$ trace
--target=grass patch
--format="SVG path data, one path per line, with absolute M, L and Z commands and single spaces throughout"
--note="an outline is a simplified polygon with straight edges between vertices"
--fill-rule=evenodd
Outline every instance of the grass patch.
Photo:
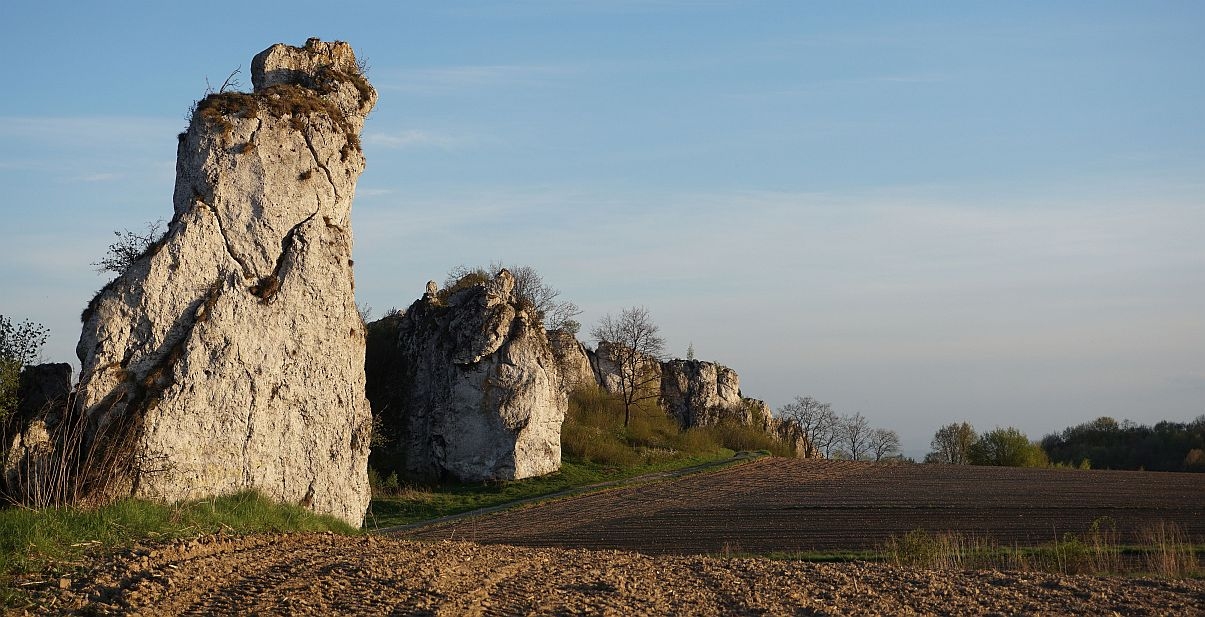
M 1042 572 L 1062 574 L 1117 575 L 1152 575 L 1165 578 L 1203 577 L 1199 556 L 1205 552 L 1205 547 L 1193 545 L 1178 524 L 1162 522 L 1153 523 L 1137 533 L 1133 543 L 1123 544 L 1112 520 L 1106 517 L 1097 520 L 1082 534 L 1065 533 L 1063 537 L 1046 544 L 1026 547 L 1002 545 L 990 537 L 949 531 L 936 533 L 918 529 L 901 536 L 892 536 L 882 548 L 882 560 L 898 566 L 909 566 L 940 570 L 964 570 L 987 569 Z
M 122 500 L 97 508 L 61 507 L 40 509 L 12 508 L 0 509 L 0 607 L 20 602 L 21 593 L 12 586 L 14 576 L 39 572 L 56 575 L 72 571 L 86 551 L 101 551 L 127 547 L 144 540 L 164 541 L 223 532 L 234 534 L 331 531 L 342 534 L 358 534 L 359 530 L 335 518 L 317 515 L 299 506 L 278 504 L 254 491 L 246 491 L 226 496 L 177 504 L 169 504 L 133 499 Z
M 392 494 L 380 494 L 373 499 L 365 524 L 370 530 L 408 524 L 556 493 L 567 489 L 605 482 L 621 480 L 645 474 L 679 469 L 731 457 L 732 451 L 722 451 L 713 456 L 681 457 L 645 464 L 622 467 L 595 462 L 565 460 L 559 472 L 524 480 L 467 484 L 451 484 L 429 487 L 401 486 Z

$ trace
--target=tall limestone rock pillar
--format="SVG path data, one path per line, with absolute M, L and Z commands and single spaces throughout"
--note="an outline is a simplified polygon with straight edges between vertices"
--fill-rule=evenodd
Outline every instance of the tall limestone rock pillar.
M 76 412 L 86 418 L 88 437 L 82 449 L 85 488 L 98 498 L 125 494 L 169 500 L 195 498 L 253 488 L 285 502 L 299 503 L 359 525 L 370 498 L 366 469 L 372 422 L 364 391 L 364 330 L 353 297 L 351 210 L 356 181 L 365 166 L 358 136 L 377 94 L 360 72 L 349 44 L 311 39 L 301 48 L 277 44 L 253 58 L 253 93 L 215 93 L 198 102 L 187 131 L 179 136 L 174 212 L 167 234 L 88 305 L 77 351 L 83 365 Z

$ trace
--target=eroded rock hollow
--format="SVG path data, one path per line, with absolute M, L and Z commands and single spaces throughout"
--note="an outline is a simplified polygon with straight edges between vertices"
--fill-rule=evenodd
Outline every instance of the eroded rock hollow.
M 364 390 L 364 329 L 353 298 L 351 208 L 357 180 L 365 165 L 358 138 L 366 116 L 376 102 L 376 92 L 364 78 L 349 44 L 311 39 L 302 47 L 276 44 L 255 57 L 252 66 L 253 93 L 217 92 L 198 102 L 187 131 L 179 135 L 173 218 L 164 237 L 96 296 L 82 316 L 84 324 L 77 352 L 83 366 L 76 407 L 87 423 L 85 482 L 93 493 L 177 500 L 252 489 L 359 525 L 370 498 L 366 471 L 372 421 Z

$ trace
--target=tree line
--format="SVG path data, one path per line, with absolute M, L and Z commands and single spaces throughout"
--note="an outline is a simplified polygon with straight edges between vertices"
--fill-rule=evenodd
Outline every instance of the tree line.
M 979 435 L 968 422 L 952 423 L 939 428 L 930 444 L 932 449 L 924 461 L 930 463 L 1038 467 L 1047 466 L 1127 470 L 1178 471 L 1205 472 L 1205 414 L 1188 423 L 1162 421 L 1150 427 L 1126 420 L 1120 423 L 1109 417 L 1102 417 L 1090 422 L 1067 428 L 1059 433 L 1047 435 L 1039 441 L 1032 441 L 1021 431 L 1013 427 L 999 428 Z
M 1053 463 L 1077 465 L 1085 461 L 1094 468 L 1166 471 L 1186 471 L 1205 472 L 1205 414 L 1187 423 L 1163 421 L 1147 427 L 1124 419 L 1121 423 L 1109 417 L 1102 417 L 1093 421 L 1064 429 L 1061 433 L 1047 435 L 1039 443 Z
M 881 461 L 899 457 L 900 440 L 896 431 L 882 428 L 872 428 L 865 416 L 858 412 L 848 415 L 836 413 L 829 403 L 822 402 L 811 396 L 796 396 L 794 401 L 782 407 L 777 414 L 783 421 L 795 424 L 806 438 L 809 458 L 815 457 Z
M 1044 467 L 1049 465 L 1049 459 L 1039 445 L 1033 442 L 1021 431 L 1012 427 L 995 429 L 981 435 L 967 422 L 948 424 L 938 429 L 930 445 L 932 451 L 925 456 L 925 463 L 962 464 L 1025 467 Z

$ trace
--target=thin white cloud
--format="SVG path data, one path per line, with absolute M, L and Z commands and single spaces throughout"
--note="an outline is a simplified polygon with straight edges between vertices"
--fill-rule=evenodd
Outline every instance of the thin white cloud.
M 88 183 L 99 182 L 104 182 L 116 180 L 122 178 L 123 174 L 98 172 L 82 175 L 74 178 L 75 181 Z
M 485 17 L 514 17 L 537 16 L 543 18 L 551 14 L 634 14 L 638 15 L 663 12 L 671 12 L 678 13 L 719 8 L 731 6 L 740 7 L 745 6 L 736 0 L 560 0 L 553 2 L 542 0 L 517 0 L 509 2 L 497 2 L 464 6 L 459 3 L 449 3 L 445 10 L 450 14 L 460 16 Z
M 397 191 L 391 189 L 369 188 L 356 188 L 356 196 L 359 198 L 374 198 L 393 194 Z
M 470 141 L 466 139 L 424 130 L 410 129 L 390 133 L 386 132 L 367 132 L 362 139 L 364 144 L 392 149 L 424 147 L 433 147 L 448 150 L 462 145 Z
M 25 140 L 42 143 L 89 145 L 116 147 L 136 142 L 168 142 L 174 146 L 176 133 L 183 127 L 183 121 L 159 117 L 113 116 L 78 117 L 34 116 L 0 116 L 0 138 Z
M 875 83 L 923 84 L 943 82 L 950 80 L 949 76 L 937 73 L 920 73 L 918 74 L 912 74 L 890 75 L 867 78 L 863 81 Z
M 918 87 L 941 84 L 957 80 L 956 76 L 938 72 L 918 72 L 857 77 L 837 79 L 822 79 L 798 82 L 787 87 L 762 90 L 731 92 L 723 94 L 727 98 L 745 101 L 778 101 L 800 97 L 808 97 L 818 95 L 830 95 L 852 89 L 866 90 L 867 88 Z
M 376 85 L 379 90 L 390 90 L 421 94 L 444 94 L 471 89 L 493 88 L 518 85 L 529 85 L 568 77 L 578 72 L 573 67 L 553 65 L 468 65 L 460 66 L 421 68 L 386 71 Z

